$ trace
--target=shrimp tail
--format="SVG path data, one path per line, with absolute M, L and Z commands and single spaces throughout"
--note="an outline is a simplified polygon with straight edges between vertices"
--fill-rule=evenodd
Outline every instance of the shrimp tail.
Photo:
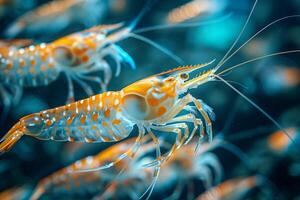
M 15 144 L 25 133 L 24 125 L 23 127 L 21 123 L 22 122 L 19 122 L 13 126 L 8 132 L 0 141 L 0 154 L 2 154 L 10 150 Z

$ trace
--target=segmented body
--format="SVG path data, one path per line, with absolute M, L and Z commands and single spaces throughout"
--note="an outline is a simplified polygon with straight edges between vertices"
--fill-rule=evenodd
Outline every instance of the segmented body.
M 17 85 L 21 87 L 47 85 L 51 82 L 57 79 L 57 77 L 59 74 L 59 69 L 54 60 L 52 56 L 52 51 L 53 45 L 42 44 L 38 46 L 32 46 L 25 48 L 16 48 L 12 46 L 7 48 L 1 48 L 0 51 L 1 58 L 0 61 L 0 82 L 9 85 Z
M 76 33 L 57 40 L 49 44 L 43 43 L 39 45 L 34 45 L 24 48 L 15 48 L 13 45 L 8 48 L 0 48 L 1 62 L 1 71 L 0 81 L 9 84 L 16 84 L 22 86 L 34 86 L 45 85 L 57 79 L 58 74 L 62 71 L 69 71 L 68 67 L 70 67 L 85 63 L 87 65 L 92 64 L 93 60 L 97 55 L 97 44 L 99 44 L 99 40 L 97 40 L 97 34 L 89 32 L 84 33 Z
M 40 139 L 49 139 L 63 141 L 99 142 L 119 141 L 120 140 L 127 137 L 132 130 L 134 125 L 134 123 L 128 120 L 123 114 L 119 106 L 121 102 L 121 96 L 120 92 L 107 92 L 93 96 L 89 98 L 60 107 L 40 112 L 21 119 L 20 122 L 26 126 L 26 131 L 28 134 Z

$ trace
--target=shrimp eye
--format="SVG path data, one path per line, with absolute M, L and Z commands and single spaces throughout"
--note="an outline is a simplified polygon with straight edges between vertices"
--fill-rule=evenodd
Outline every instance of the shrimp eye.
M 53 51 L 53 56 L 56 62 L 62 65 L 66 66 L 70 66 L 74 65 L 75 61 L 75 58 L 71 50 L 68 48 L 64 46 L 58 46 L 60 47 L 56 47 Z
M 181 73 L 183 74 L 180 74 L 180 78 L 183 80 L 188 80 L 189 78 L 189 74 L 185 73 Z

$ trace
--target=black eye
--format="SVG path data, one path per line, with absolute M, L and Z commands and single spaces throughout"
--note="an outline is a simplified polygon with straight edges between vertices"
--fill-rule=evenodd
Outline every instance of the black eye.
M 182 73 L 181 75 L 180 73 L 180 77 L 182 80 L 186 80 L 189 79 L 189 75 L 186 73 Z

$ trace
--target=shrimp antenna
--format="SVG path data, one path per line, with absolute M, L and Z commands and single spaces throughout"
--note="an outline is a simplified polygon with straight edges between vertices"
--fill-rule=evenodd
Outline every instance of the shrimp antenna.
M 129 23 L 128 28 L 130 31 L 134 29 L 139 22 L 152 7 L 153 7 L 157 0 L 148 0 L 146 4 L 142 9 L 138 15 Z
M 220 66 L 222 66 L 232 57 L 241 49 L 250 42 L 258 35 L 264 31 L 271 26 L 275 24 L 285 20 L 288 19 L 292 18 L 296 18 L 300 17 L 300 15 L 290 15 L 283 17 L 273 21 L 258 31 L 243 44 L 237 49 L 221 63 Z
M 222 81 L 223 82 L 230 88 L 238 94 L 249 103 L 259 111 L 266 117 L 275 125 L 287 135 L 292 142 L 292 143 L 296 145 L 296 143 L 295 141 L 283 127 L 272 117 L 265 111 L 259 106 L 245 95 L 237 89 L 232 85 L 226 81 L 226 80 L 215 74 L 212 74 L 212 76 Z
M 181 28 L 194 27 L 206 25 L 217 23 L 219 23 L 231 17 L 232 13 L 229 13 L 216 19 L 203 21 L 195 22 L 184 23 L 174 24 L 164 24 L 151 26 L 138 29 L 132 32 L 136 34 L 137 34 L 153 31 L 169 29 L 176 28 Z
M 184 65 L 184 63 L 183 59 L 182 59 L 176 55 L 168 49 L 151 40 L 150 39 L 137 34 L 131 33 L 129 33 L 129 37 L 131 37 L 133 38 L 141 41 L 152 46 L 157 49 L 171 58 L 176 62 L 181 65 Z
M 221 75 L 232 70 L 236 68 L 252 62 L 260 60 L 267 58 L 276 56 L 281 55 L 293 53 L 300 53 L 300 49 L 294 49 L 296 50 L 291 50 L 279 52 L 274 53 L 258 57 L 251 59 L 235 65 L 224 70 L 218 73 L 217 75 Z
M 254 10 L 258 1 L 259 0 L 255 0 L 254 4 L 251 10 L 243 27 L 238 36 L 230 48 L 224 56 L 219 62 L 217 65 L 216 70 L 222 66 L 223 62 L 227 57 L 232 50 L 235 46 L 243 34 L 250 20 Z

